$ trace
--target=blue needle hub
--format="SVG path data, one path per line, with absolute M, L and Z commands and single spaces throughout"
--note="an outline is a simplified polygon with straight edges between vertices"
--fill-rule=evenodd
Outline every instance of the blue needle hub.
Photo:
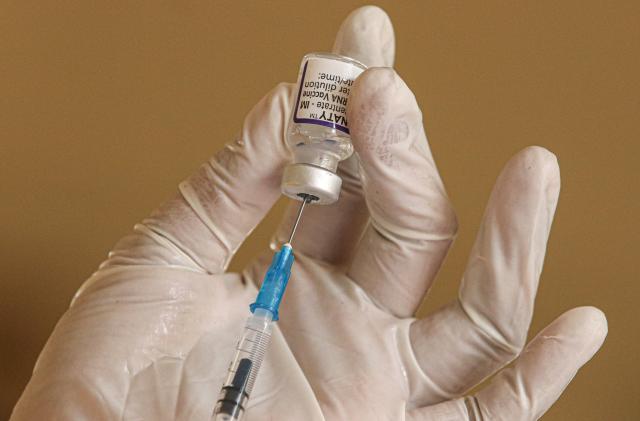
M 278 252 L 276 252 L 268 269 L 255 302 L 249 306 L 252 313 L 258 308 L 262 308 L 269 311 L 273 314 L 273 321 L 278 320 L 279 317 L 278 312 L 279 306 L 286 288 L 291 272 L 291 268 L 294 261 L 293 249 L 289 243 L 285 243 Z

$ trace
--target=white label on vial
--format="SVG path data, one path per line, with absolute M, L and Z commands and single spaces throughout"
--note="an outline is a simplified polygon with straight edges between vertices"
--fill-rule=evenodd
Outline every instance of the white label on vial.
M 322 58 L 309 58 L 304 64 L 299 84 L 293 121 L 297 123 L 315 124 L 330 127 L 344 132 L 348 134 L 349 132 L 346 114 L 348 97 L 354 81 L 359 74 L 363 72 L 363 69 L 353 64 L 337 60 Z

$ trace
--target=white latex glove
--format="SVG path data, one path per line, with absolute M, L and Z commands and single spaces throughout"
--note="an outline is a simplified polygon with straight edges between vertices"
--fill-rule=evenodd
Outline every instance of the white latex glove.
M 329 207 L 309 207 L 296 238 L 294 271 L 280 311 L 281 317 L 249 403 L 245 420 L 536 420 L 550 407 L 579 369 L 598 350 L 608 330 L 603 313 L 587 306 L 567 311 L 525 346 L 545 250 L 560 185 L 555 155 L 539 147 L 526 148 L 507 163 L 494 188 L 456 300 L 423 320 L 411 318 L 428 289 L 456 233 L 456 220 L 430 152 L 414 95 L 391 68 L 372 68 L 356 81 L 349 104 L 350 125 L 361 168 L 354 157 L 341 165 L 344 186 L 340 202 Z M 291 106 L 292 84 L 281 84 L 256 105 L 246 119 L 240 135 L 179 187 L 181 192 L 121 240 L 98 271 L 81 288 L 42 352 L 31 379 L 13 413 L 12 420 L 209 420 L 236 343 L 273 251 L 268 249 L 242 275 L 224 272 L 234 252 L 278 198 L 281 172 L 290 157 L 283 138 Z M 334 50 L 374 66 L 392 66 L 394 51 L 393 31 L 387 15 L 378 8 L 364 7 L 351 14 L 340 29 Z M 498 370 L 496 377 L 475 395 L 464 398 L 465 392 Z M 282 239 L 290 229 L 290 215 L 276 237 Z M 510 368 L 499 370 L 515 358 Z

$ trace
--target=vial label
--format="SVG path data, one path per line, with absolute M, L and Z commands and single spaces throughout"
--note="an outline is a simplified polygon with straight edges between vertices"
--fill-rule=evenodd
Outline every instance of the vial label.
M 320 125 L 333 128 L 348 134 L 349 132 L 346 114 L 348 97 L 352 86 L 357 76 L 365 70 L 360 67 L 351 63 L 326 58 L 310 57 L 304 63 L 300 79 L 293 119 L 294 123 L 303 123 Z

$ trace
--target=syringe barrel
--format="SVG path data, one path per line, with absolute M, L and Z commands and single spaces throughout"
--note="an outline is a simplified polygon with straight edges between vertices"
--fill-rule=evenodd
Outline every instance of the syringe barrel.
M 247 320 L 243 334 L 236 347 L 236 353 L 228 371 L 228 375 L 220 394 L 219 399 L 215 407 L 212 421 L 235 421 L 240 420 L 244 413 L 246 403 L 251 393 L 271 336 L 273 321 L 273 313 L 263 308 L 256 308 L 253 313 Z
M 213 421 L 235 421 L 241 419 L 256 379 L 270 339 L 273 324 L 278 318 L 278 309 L 289 279 L 294 258 L 291 245 L 287 243 L 276 253 L 266 274 L 256 300 L 250 307 L 252 314 L 247 320 L 243 334 L 237 345 L 235 356 L 229 368 L 228 375 L 221 392 L 213 413 Z

